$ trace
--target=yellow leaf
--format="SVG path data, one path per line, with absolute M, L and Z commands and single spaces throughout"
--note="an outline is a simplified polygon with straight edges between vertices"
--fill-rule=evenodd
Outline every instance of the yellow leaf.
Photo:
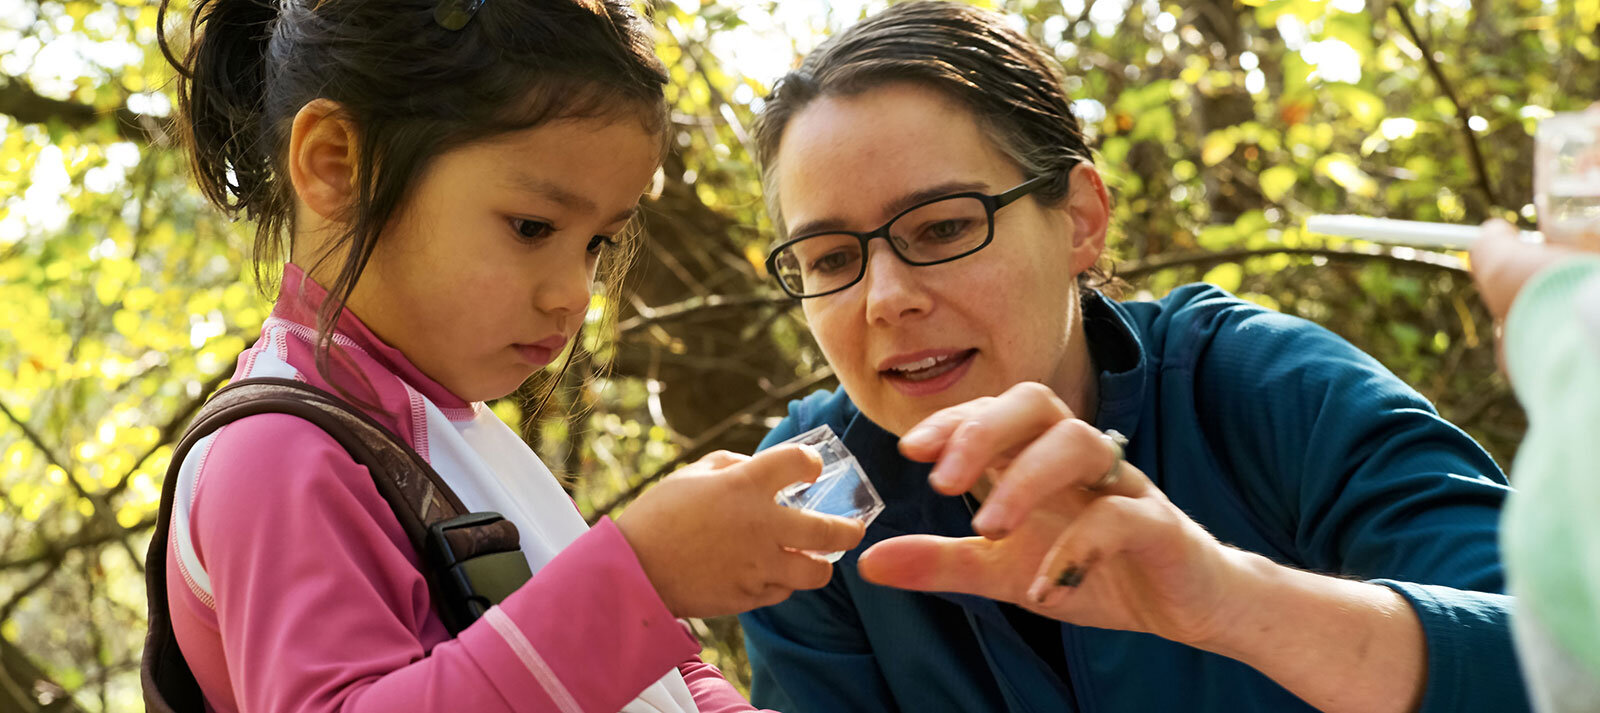
M 1201 281 L 1213 284 L 1230 292 L 1236 292 L 1242 283 L 1243 271 L 1241 266 L 1237 263 L 1226 263 L 1208 271 Z
M 1259 180 L 1263 194 L 1272 202 L 1279 202 L 1285 196 L 1298 180 L 1298 172 L 1291 166 L 1274 166 L 1263 171 Z
M 752 244 L 745 247 L 745 256 L 747 260 L 757 271 L 763 278 L 767 277 L 766 266 L 766 255 L 759 246 Z
M 1234 152 L 1237 143 L 1233 136 L 1227 131 L 1214 131 L 1205 137 L 1202 148 L 1202 162 L 1208 166 L 1214 166 L 1226 159 Z
M 1378 186 L 1376 181 L 1363 171 L 1350 159 L 1344 155 L 1334 154 L 1318 160 L 1315 168 L 1318 173 L 1326 176 L 1351 193 L 1360 196 L 1370 198 L 1377 194 Z
M 141 320 L 137 312 L 130 309 L 122 309 L 113 314 L 113 326 L 119 334 L 128 337 L 132 337 L 138 334 Z

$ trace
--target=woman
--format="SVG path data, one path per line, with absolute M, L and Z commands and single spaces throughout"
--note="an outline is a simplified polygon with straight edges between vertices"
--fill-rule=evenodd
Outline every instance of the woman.
M 843 389 L 794 403 L 769 445 L 826 422 L 842 435 L 888 503 L 859 546 L 840 560 L 830 585 L 743 616 L 759 705 L 796 711 L 881 710 L 1512 711 L 1526 706 L 1511 649 L 1495 524 L 1508 487 L 1490 457 L 1370 357 L 1316 325 L 1255 307 L 1208 285 L 1186 285 L 1158 302 L 1118 304 L 1094 292 L 1110 206 L 1050 57 L 993 13 L 953 4 L 917 2 L 895 6 L 832 39 L 783 80 L 763 109 L 758 137 L 769 202 L 782 236 L 768 267 L 801 305 Z

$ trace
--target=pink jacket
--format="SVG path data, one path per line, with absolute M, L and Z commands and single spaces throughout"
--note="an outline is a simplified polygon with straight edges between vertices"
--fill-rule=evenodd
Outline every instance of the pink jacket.
M 617 527 L 606 518 L 563 550 L 512 596 L 452 640 L 433 608 L 417 555 L 368 474 L 319 428 L 291 416 L 266 413 L 228 425 L 189 457 L 190 487 L 179 491 L 167 559 L 169 604 L 178 641 L 213 711 L 258 713 L 344 711 L 544 711 L 613 713 L 676 666 L 702 713 L 753 710 L 714 667 L 697 659 L 698 643 L 664 606 Z M 359 395 L 360 374 L 374 385 L 381 408 L 369 412 L 409 443 L 427 443 L 417 394 L 424 394 L 451 419 L 471 418 L 481 406 L 450 395 L 348 313 L 338 326 L 338 343 L 348 359 L 330 359 L 334 379 Z M 256 345 L 241 356 L 235 379 L 276 370 L 332 391 L 313 365 L 315 307 L 325 293 L 289 264 L 280 298 Z

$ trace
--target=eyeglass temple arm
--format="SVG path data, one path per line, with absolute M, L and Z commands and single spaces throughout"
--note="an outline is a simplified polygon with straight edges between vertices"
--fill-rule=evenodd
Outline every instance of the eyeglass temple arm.
M 1053 177 L 1049 174 L 1044 174 L 1029 180 L 1001 194 L 995 196 L 995 209 L 1002 208 L 1036 190 Z

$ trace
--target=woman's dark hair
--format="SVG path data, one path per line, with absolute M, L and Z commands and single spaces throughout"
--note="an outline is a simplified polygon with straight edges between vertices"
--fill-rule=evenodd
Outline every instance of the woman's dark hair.
M 1018 165 L 1026 177 L 1051 176 L 1055 178 L 1035 195 L 1043 202 L 1052 202 L 1066 195 L 1070 168 L 1092 159 L 1063 84 L 1060 66 L 1044 49 L 1011 26 L 997 13 L 958 3 L 918 1 L 895 5 L 833 36 L 805 58 L 800 67 L 781 78 L 759 113 L 754 132 L 769 211 L 781 236 L 786 230 L 774 179 L 778 153 L 788 122 L 811 101 L 823 96 L 856 94 L 893 82 L 915 82 L 940 91 L 969 109 L 994 138 L 995 145 Z M 1108 279 L 1105 269 L 1097 265 L 1079 277 L 1084 285 L 1104 284 Z
M 343 220 L 347 230 L 315 261 L 342 260 L 318 316 L 317 369 L 325 375 L 333 329 L 383 230 L 401 214 L 407 195 L 434 158 L 461 145 L 557 120 L 583 118 L 635 118 L 665 139 L 667 112 L 664 96 L 667 74 L 653 51 L 652 27 L 628 3 L 616 0 L 487 0 L 460 30 L 446 29 L 434 16 L 440 0 L 194 0 L 187 51 L 179 59 L 163 31 L 159 45 L 176 70 L 181 125 L 201 193 L 227 213 L 256 221 L 253 261 L 258 285 L 267 285 L 264 269 L 281 265 L 294 223 L 294 194 L 284 168 L 291 124 L 300 108 L 318 98 L 334 101 L 358 135 L 355 197 Z M 601 266 L 602 273 L 614 277 L 627 268 L 628 251 L 615 251 Z M 157 28 L 165 28 L 169 0 L 161 0 Z M 617 289 L 618 279 L 605 279 L 608 288 Z

